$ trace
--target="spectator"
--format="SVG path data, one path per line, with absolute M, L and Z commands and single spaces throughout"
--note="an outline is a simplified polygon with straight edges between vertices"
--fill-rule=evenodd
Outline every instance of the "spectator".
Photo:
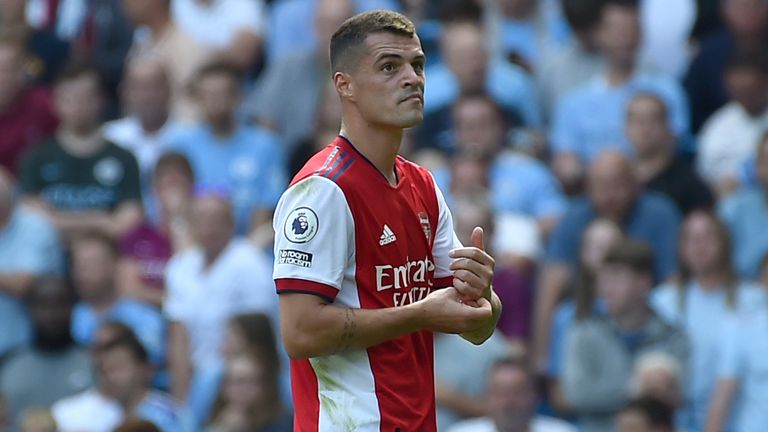
M 182 411 L 168 395 L 150 388 L 149 384 L 152 374 L 152 367 L 149 362 L 147 353 L 140 341 L 132 333 L 128 332 L 95 348 L 97 371 L 96 387 L 57 402 L 53 406 L 52 411 L 61 432 L 92 432 L 111 431 L 126 418 L 135 418 L 151 421 L 163 432 L 173 432 L 181 430 L 185 421 Z
M 7 396 L 9 413 L 12 419 L 18 419 L 19 414 L 30 408 L 41 407 L 48 407 L 56 401 L 64 397 L 70 396 L 90 386 L 92 382 L 91 366 L 87 353 L 75 344 L 69 332 L 72 309 L 75 300 L 73 291 L 62 280 L 46 278 L 38 281 L 28 295 L 28 304 L 34 327 L 34 339 L 30 347 L 17 351 L 6 360 L 0 374 L 0 391 Z
M 461 96 L 485 91 L 498 104 L 505 110 L 517 113 L 525 125 L 536 126 L 541 125 L 541 118 L 533 81 L 522 68 L 500 59 L 490 59 L 485 46 L 483 31 L 479 24 L 470 21 L 446 23 L 443 27 L 440 43 L 440 51 L 444 62 L 427 68 L 426 75 L 430 77 L 425 90 L 425 115 L 435 112 L 440 109 L 449 106 Z
M 663 100 L 654 94 L 640 92 L 633 97 L 627 108 L 626 133 L 636 155 L 635 168 L 639 181 L 648 190 L 662 193 L 672 200 L 683 214 L 687 214 L 696 209 L 711 209 L 714 204 L 713 194 L 688 162 L 676 151 L 677 147 L 675 137 L 669 127 L 667 108 Z
M 137 57 L 147 57 L 154 58 L 162 64 L 169 78 L 171 89 L 171 111 L 174 118 L 190 122 L 199 119 L 199 114 L 194 101 L 187 92 L 196 73 L 211 57 L 210 49 L 199 43 L 171 17 L 171 0 L 120 0 L 126 15 L 136 26 L 141 26 L 137 33 L 129 55 L 130 60 Z
M 511 349 L 507 341 L 500 332 L 495 332 L 483 345 L 474 345 L 463 339 L 458 335 L 436 333 L 434 342 L 435 356 L 435 375 L 437 414 L 437 423 L 440 430 L 446 429 L 458 421 L 468 417 L 476 417 L 485 415 L 488 411 L 483 398 L 487 390 L 487 383 L 486 378 L 491 367 L 495 362 L 512 354 Z M 465 367 L 466 364 L 473 364 L 472 368 Z M 454 359 L 463 359 L 459 363 Z
M 673 418 L 673 412 L 667 405 L 655 399 L 643 398 L 630 401 L 621 409 L 616 418 L 616 432 L 674 432 L 675 428 Z
M 182 133 L 174 147 L 188 157 L 194 169 L 198 184 L 204 187 L 220 187 L 230 191 L 235 217 L 237 234 L 243 235 L 270 223 L 272 212 L 286 184 L 285 163 L 282 146 L 277 137 L 263 129 L 239 123 L 235 114 L 238 102 L 240 75 L 237 70 L 224 64 L 213 64 L 203 68 L 196 77 L 194 91 L 204 113 L 205 122 L 190 128 Z
M 42 409 L 39 408 L 35 409 L 31 409 L 23 413 L 20 422 L 20 432 L 57 432 L 57 425 L 51 413 L 48 409 Z
M 548 120 L 556 102 L 572 90 L 579 87 L 600 73 L 603 68 L 602 60 L 598 48 L 598 30 L 604 0 L 562 0 L 563 13 L 573 33 L 573 38 L 568 44 L 560 48 L 544 54 L 541 65 L 536 71 L 537 85 L 544 117 Z
M 104 134 L 107 139 L 130 151 L 136 157 L 142 176 L 142 191 L 146 202 L 150 205 L 151 177 L 155 165 L 161 154 L 168 150 L 181 126 L 170 116 L 170 85 L 166 71 L 161 63 L 155 59 L 135 59 L 126 65 L 126 74 L 122 89 L 122 101 L 126 117 L 108 122 L 104 126 Z
M 254 92 L 246 101 L 249 113 L 261 123 L 275 129 L 285 144 L 288 153 L 294 153 L 302 140 L 308 139 L 313 133 L 319 113 L 324 108 L 323 97 L 329 81 L 328 76 L 330 68 L 328 48 L 332 34 L 354 11 L 354 2 L 350 0 L 317 0 L 315 6 L 313 27 L 318 43 L 310 50 L 297 50 L 289 54 L 272 60 L 268 65 Z M 336 92 L 332 92 L 333 98 L 337 100 Z M 338 121 L 333 126 L 338 129 Z M 276 8 L 281 7 L 279 2 Z
M 124 235 L 120 242 L 120 259 L 117 265 L 117 279 L 118 291 L 122 297 L 132 298 L 157 307 L 161 307 L 165 292 L 164 276 L 167 263 L 175 251 L 180 251 L 192 246 L 192 239 L 189 230 L 189 220 L 194 190 L 194 174 L 188 160 L 183 155 L 176 153 L 167 153 L 160 158 L 155 166 L 153 179 L 155 194 L 159 203 L 159 221 L 155 222 L 145 219 L 144 223 Z
M 728 99 L 724 80 L 726 66 L 730 56 L 737 52 L 763 50 L 768 39 L 768 0 L 723 0 L 719 3 L 725 27 L 702 37 L 696 55 L 690 65 L 684 83 L 691 109 L 691 123 L 693 132 L 698 132 L 707 119 L 719 108 L 727 103 Z
M 629 160 L 619 153 L 611 151 L 603 154 L 593 162 L 587 176 L 587 197 L 574 200 L 550 236 L 536 300 L 534 331 L 536 355 L 535 360 L 541 369 L 545 363 L 552 313 L 572 274 L 578 258 L 579 243 L 584 231 L 590 222 L 598 218 L 605 218 L 619 225 L 628 236 L 646 242 L 653 249 L 655 260 L 654 270 L 655 280 L 663 280 L 672 275 L 676 268 L 676 241 L 681 217 L 672 202 L 662 195 L 641 191 Z
M 71 331 L 74 338 L 81 346 L 92 347 L 98 329 L 107 321 L 117 321 L 127 324 L 143 342 L 150 353 L 153 363 L 160 368 L 164 364 L 165 354 L 165 323 L 161 314 L 157 309 L 146 304 L 127 298 L 119 298 L 116 283 L 116 272 L 118 256 L 118 246 L 113 239 L 97 232 L 84 234 L 73 241 L 71 248 L 72 267 L 70 273 L 80 300 L 74 308 Z
M 683 392 L 684 373 L 683 366 L 671 355 L 660 352 L 653 352 L 640 357 L 635 364 L 632 381 L 632 395 L 639 398 L 645 397 L 655 399 L 662 402 L 675 412 L 682 406 L 684 397 Z
M 598 271 L 608 251 L 624 239 L 624 235 L 618 225 L 611 221 L 603 219 L 596 219 L 586 229 L 580 242 L 579 264 L 576 275 L 572 280 L 571 298 L 560 303 L 554 314 L 550 336 L 548 359 L 545 373 L 550 402 L 555 410 L 562 414 L 568 413 L 570 409 L 563 395 L 561 383 L 563 351 L 565 347 L 565 339 L 567 331 L 576 321 L 580 321 L 590 317 L 596 311 L 595 298 L 596 294 L 595 281 Z
M 519 432 L 523 431 L 540 432 L 576 432 L 575 427 L 563 421 L 536 414 L 536 407 L 538 398 L 534 376 L 519 362 L 511 359 L 499 359 L 491 368 L 488 377 L 487 406 L 488 417 L 467 420 L 460 422 L 449 428 L 447 432 Z
M 54 86 L 56 111 L 61 119 L 61 124 L 55 135 L 46 142 L 28 151 L 24 156 L 21 169 L 21 188 L 29 205 L 38 209 L 49 217 L 65 237 L 69 238 L 85 230 L 97 230 L 115 236 L 122 234 L 137 224 L 141 218 L 141 199 L 139 173 L 135 158 L 127 151 L 104 139 L 100 131 L 102 99 L 99 76 L 95 70 L 89 67 L 73 64 L 62 72 Z
M 0 128 L 3 132 L 0 136 L 0 166 L 4 167 L 15 173 L 17 168 L 17 160 L 22 152 L 37 141 L 53 132 L 57 124 L 57 120 L 53 112 L 50 92 L 42 88 L 34 87 L 28 87 L 25 83 L 24 71 L 25 51 L 21 44 L 7 38 L 0 38 Z
M 759 275 L 761 258 L 768 252 L 768 231 L 763 229 L 764 221 L 768 220 L 768 206 L 766 206 L 766 195 L 765 191 L 768 187 L 768 133 L 760 139 L 755 164 L 759 185 L 754 188 L 750 188 L 739 191 L 719 203 L 718 213 L 729 229 L 733 245 L 734 260 L 737 273 L 740 277 L 750 280 L 756 279 Z
M 671 355 L 681 362 L 687 361 L 688 344 L 684 334 L 679 330 L 665 323 L 648 305 L 648 299 L 653 282 L 653 258 L 651 249 L 635 240 L 626 240 L 614 246 L 607 254 L 597 274 L 596 285 L 599 298 L 605 305 L 605 314 L 595 314 L 570 328 L 566 340 L 563 364 L 563 391 L 566 401 L 576 414 L 583 429 L 587 431 L 611 431 L 612 418 L 629 396 L 629 386 L 633 367 L 639 357 L 648 352 L 661 351 Z
M 763 337 L 768 328 L 768 286 L 765 282 L 768 271 L 768 260 L 763 260 L 761 274 L 763 292 L 758 307 L 749 313 L 730 315 L 725 323 L 720 346 L 722 350 L 721 360 L 717 372 L 717 383 L 708 414 L 706 432 L 716 432 L 724 430 L 729 421 L 733 424 L 733 432 L 743 432 L 759 430 L 768 424 L 768 416 L 765 409 L 768 397 L 763 373 L 768 369 L 768 341 Z
M 184 32 L 195 38 L 197 42 L 213 50 L 218 60 L 234 65 L 243 72 L 249 71 L 262 60 L 263 50 L 265 19 L 265 5 L 263 0 L 173 0 L 172 5 L 172 15 L 174 20 Z
M 29 318 L 22 302 L 29 293 L 38 277 L 60 273 L 62 264 L 60 246 L 55 229 L 43 218 L 17 205 L 14 195 L 15 184 L 11 176 L 4 168 L 0 167 L 0 258 L 0 318 L 0 359 L 13 350 L 29 343 L 32 338 Z
M 169 361 L 172 389 L 176 398 L 185 402 L 190 381 L 195 371 L 215 367 L 222 361 L 221 346 L 228 320 L 236 314 L 250 311 L 267 313 L 276 324 L 277 298 L 266 259 L 259 250 L 245 240 L 234 237 L 234 218 L 230 204 L 223 198 L 209 192 L 199 197 L 194 203 L 191 228 L 197 243 L 197 247 L 177 253 L 169 262 L 166 272 L 166 288 L 168 292 L 164 305 L 164 312 L 170 321 L 169 346 Z M 201 309 L 209 312 L 201 315 Z
M 291 417 L 282 405 L 279 394 L 278 371 L 274 369 L 274 364 L 260 353 L 240 354 L 228 361 L 226 374 L 217 405 L 212 416 L 213 419 L 207 430 L 211 432 L 235 432 L 246 431 L 289 432 L 293 430 L 293 421 Z
M 144 420 L 127 420 L 115 429 L 114 432 L 162 432 L 154 424 L 148 421 Z
M 554 153 L 553 170 L 565 185 L 576 183 L 581 179 L 584 165 L 590 163 L 606 149 L 614 149 L 630 154 L 630 145 L 625 134 L 626 107 L 633 95 L 640 90 L 655 92 L 664 100 L 668 107 L 670 125 L 675 136 L 680 139 L 687 139 L 689 118 L 687 102 L 681 87 L 674 79 L 665 75 L 647 72 L 638 66 L 637 53 L 641 38 L 640 19 L 637 3 L 631 0 L 608 0 L 603 8 L 598 31 L 598 44 L 606 60 L 603 71 L 592 80 L 570 92 L 559 102 L 554 114 L 551 131 L 552 148 Z
M 686 218 L 681 231 L 680 242 L 680 275 L 675 282 L 657 289 L 653 298 L 654 309 L 666 320 L 684 329 L 690 339 L 691 353 L 687 367 L 690 376 L 686 390 L 685 421 L 684 427 L 688 430 L 704 430 L 706 419 L 706 411 L 710 402 L 710 396 L 714 388 L 719 358 L 722 348 L 720 334 L 722 323 L 729 314 L 743 312 L 759 304 L 760 292 L 755 285 L 742 283 L 733 270 L 730 238 L 726 227 L 712 214 L 701 212 L 694 212 Z
M 69 44 L 60 39 L 52 31 L 35 29 L 28 25 L 25 15 L 28 5 L 28 0 L 5 0 L 0 3 L 0 38 L 6 38 L 15 39 L 25 46 L 27 57 L 24 62 L 25 66 L 25 74 L 28 80 L 37 83 L 49 84 L 70 56 Z
M 725 84 L 730 101 L 713 113 L 703 126 L 697 159 L 697 164 L 701 174 L 722 197 L 731 193 L 743 179 L 742 171 L 746 162 L 753 157 L 761 135 L 768 127 L 768 52 L 764 49 L 757 51 L 737 53 L 733 56 L 725 71 Z

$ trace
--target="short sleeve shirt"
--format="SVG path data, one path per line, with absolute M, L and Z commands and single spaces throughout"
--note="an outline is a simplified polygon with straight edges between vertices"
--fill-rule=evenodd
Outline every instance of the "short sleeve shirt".
M 55 209 L 67 211 L 92 210 L 113 210 L 125 201 L 141 201 L 141 188 L 139 170 L 136 160 L 131 153 L 110 142 L 106 142 L 102 148 L 94 154 L 86 157 L 78 157 L 68 154 L 54 138 L 39 146 L 30 150 L 23 159 L 21 170 L 21 188 L 25 194 L 36 194 Z
M 334 304 L 352 308 L 373 309 L 402 306 L 421 300 L 434 289 L 451 285 L 452 277 L 448 252 L 460 244 L 453 233 L 452 220 L 444 199 L 428 171 L 401 158 L 396 159 L 397 185 L 392 185 L 346 138 L 338 137 L 304 166 L 281 199 L 275 212 L 274 227 L 276 233 L 274 278 L 279 293 L 301 292 L 319 296 Z M 403 336 L 367 349 L 291 362 L 296 430 L 337 431 L 352 425 L 358 431 L 399 430 L 436 431 L 432 333 L 422 331 Z

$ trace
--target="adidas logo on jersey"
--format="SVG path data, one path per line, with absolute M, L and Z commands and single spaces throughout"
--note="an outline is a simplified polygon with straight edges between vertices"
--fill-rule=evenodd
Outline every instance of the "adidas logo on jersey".
M 396 237 L 392 230 L 385 224 L 383 228 L 383 232 L 380 238 L 379 244 L 382 246 L 389 244 L 395 241 L 396 241 Z

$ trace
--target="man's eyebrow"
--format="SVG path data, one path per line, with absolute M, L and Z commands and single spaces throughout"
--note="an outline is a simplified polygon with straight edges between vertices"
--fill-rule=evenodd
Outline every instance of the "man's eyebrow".
M 387 52 L 377 55 L 375 62 L 378 62 L 385 59 L 390 59 L 401 60 L 405 57 L 396 53 Z M 413 61 L 425 61 L 426 59 L 425 55 L 422 52 L 414 57 Z

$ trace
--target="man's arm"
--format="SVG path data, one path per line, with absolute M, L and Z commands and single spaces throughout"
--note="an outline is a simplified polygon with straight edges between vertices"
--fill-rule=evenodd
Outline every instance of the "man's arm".
M 366 348 L 416 331 L 425 330 L 448 333 L 461 333 L 475 329 L 489 321 L 492 315 L 492 308 L 486 299 L 479 299 L 477 307 L 461 303 L 461 295 L 454 289 L 448 288 L 435 291 L 422 300 L 402 307 L 375 309 L 356 309 L 336 306 L 315 295 L 296 293 L 284 293 L 280 295 L 280 313 L 282 338 L 289 356 L 296 359 L 328 355 Z
M 720 379 L 714 392 L 711 400 L 707 417 L 706 432 L 722 432 L 725 428 L 729 415 L 731 404 L 738 388 L 738 379 L 734 378 Z
M 5 273 L 0 275 L 0 292 L 4 293 L 7 295 L 18 298 L 23 298 L 29 291 L 32 287 L 36 279 L 35 275 L 30 273 Z
M 479 345 L 485 342 L 494 332 L 501 313 L 502 307 L 500 299 L 492 289 L 490 291 L 490 296 L 485 298 L 491 303 L 492 313 L 490 319 L 478 328 L 471 331 L 462 333 L 461 337 L 470 342 L 476 345 Z
M 540 277 L 540 281 L 534 300 L 534 310 L 532 350 L 532 360 L 534 368 L 538 371 L 544 371 L 548 362 L 551 327 L 556 307 L 572 273 L 568 265 L 559 263 L 552 263 L 545 266 Z
M 29 197 L 24 200 L 25 206 L 38 211 L 42 210 L 65 238 L 69 238 L 87 230 L 98 230 L 115 237 L 120 236 L 141 222 L 142 216 L 142 208 L 140 203 L 136 201 L 128 201 L 121 204 L 112 213 L 101 210 L 79 211 L 60 211 L 52 208 L 46 204 L 38 197 Z
M 171 321 L 169 328 L 168 347 L 168 364 L 171 381 L 171 393 L 177 401 L 186 401 L 189 385 L 192 375 L 192 367 L 190 358 L 189 341 L 189 336 L 187 331 L 183 324 L 177 321 Z

